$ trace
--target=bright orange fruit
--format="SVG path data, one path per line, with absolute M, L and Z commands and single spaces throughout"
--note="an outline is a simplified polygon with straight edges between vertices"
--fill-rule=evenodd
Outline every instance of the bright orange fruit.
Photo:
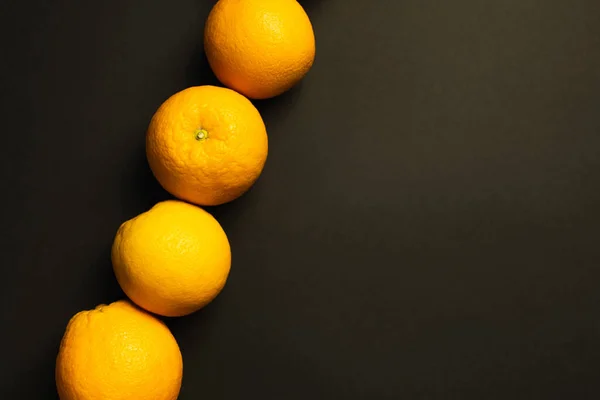
M 258 111 L 248 99 L 236 92 L 226 88 L 211 86 L 199 86 L 186 89 L 173 95 L 162 104 L 153 116 L 146 135 L 146 150 L 149 164 L 156 178 L 165 189 L 178 198 L 200 205 L 216 205 L 228 202 L 240 196 L 250 188 L 261 174 L 268 154 L 268 141 L 265 125 Z
M 68 324 L 62 340 L 56 362 L 55 377 L 60 400 L 176 400 L 180 391 L 183 367 L 181 352 L 175 339 L 165 324 L 150 314 L 138 308 L 128 301 L 123 300 L 107 305 L 100 305 L 93 310 L 80 312 L 73 316 Z
M 315 55 L 315 40 L 312 25 L 302 6 L 295 0 L 219 0 L 212 9 L 205 25 L 204 44 L 208 60 L 214 73 L 223 84 L 251 98 L 262 99 L 278 95 L 289 89 L 302 79 L 312 66 Z
M 224 287 L 230 270 L 231 260 L 230 246 L 226 234 L 218 222 L 211 214 L 192 204 L 175 200 L 169 200 L 157 204 L 149 210 L 123 223 L 118 230 L 112 248 L 112 256 L 113 268 L 119 284 L 130 299 L 143 308 L 156 314 L 173 317 L 189 314 L 203 307 L 214 299 Z

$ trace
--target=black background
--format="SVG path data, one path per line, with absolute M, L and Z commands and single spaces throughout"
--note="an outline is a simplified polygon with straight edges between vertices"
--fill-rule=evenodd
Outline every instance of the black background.
M 318 45 L 316 63 L 301 85 L 277 99 L 256 102 L 269 130 L 270 152 L 265 171 L 251 192 L 231 204 L 211 209 L 229 235 L 233 253 L 232 272 L 226 288 L 214 303 L 192 316 L 168 321 L 184 355 L 184 381 L 180 399 L 591 399 L 600 397 L 600 251 L 598 229 L 600 213 L 600 3 L 596 0 L 438 0 L 303 0 L 314 27 Z M 212 0 L 41 1 L 3 0 L 0 4 L 2 243 L 1 295 L 2 365 L 0 399 L 55 399 L 54 360 L 67 321 L 75 312 L 123 297 L 111 270 L 109 249 L 119 224 L 169 197 L 152 178 L 144 156 L 144 132 L 154 111 L 168 96 L 188 86 L 215 83 L 202 52 L 202 31 Z

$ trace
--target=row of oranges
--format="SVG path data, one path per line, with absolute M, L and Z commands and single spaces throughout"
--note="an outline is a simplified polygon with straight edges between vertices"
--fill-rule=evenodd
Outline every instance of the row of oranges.
M 123 300 L 76 314 L 69 323 L 62 340 L 56 363 L 56 383 L 61 400 L 174 400 L 179 396 L 183 371 L 183 360 L 178 344 L 166 325 L 152 314 L 172 317 L 190 314 L 212 301 L 224 287 L 230 271 L 231 253 L 227 236 L 215 218 L 199 207 L 226 203 L 242 195 L 256 182 L 264 167 L 268 151 L 267 131 L 260 114 L 249 99 L 263 99 L 281 94 L 301 80 L 312 66 L 315 53 L 315 42 L 311 23 L 297 0 L 219 0 L 212 9 L 205 26 L 204 46 L 211 67 L 218 79 L 227 87 L 199 86 L 186 89 L 173 95 L 160 106 L 151 120 L 146 137 L 146 150 L 150 168 L 161 185 L 178 199 L 161 202 L 148 211 L 122 224 L 117 233 L 112 250 L 113 267 L 119 284 L 130 300 Z

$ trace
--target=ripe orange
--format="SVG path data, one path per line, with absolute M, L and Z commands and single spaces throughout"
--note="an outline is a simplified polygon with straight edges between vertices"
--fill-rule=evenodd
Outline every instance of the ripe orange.
M 219 223 L 212 215 L 198 207 L 181 201 L 172 200 L 159 203 L 149 210 L 122 224 L 117 232 L 112 249 L 113 267 L 118 281 L 124 291 L 135 303 L 149 311 L 166 316 L 182 316 L 193 312 L 206 305 L 216 297 L 225 285 L 230 270 L 231 260 L 230 246 L 226 235 Z
M 251 98 L 260 99 L 272 97 L 283 93 L 302 79 L 312 66 L 315 55 L 315 40 L 311 22 L 301 5 L 295 0 L 219 0 L 212 9 L 205 25 L 204 44 L 209 63 L 217 78 L 225 85 Z
M 211 86 L 199 86 L 189 88 L 174 94 L 162 104 L 153 116 L 146 135 L 146 148 L 149 164 L 156 178 L 165 189 L 178 198 L 200 205 L 216 205 L 228 202 L 238 197 L 248 190 L 259 177 L 266 161 L 268 150 L 268 141 L 265 125 L 258 111 L 248 99 L 232 90 L 226 88 Z
M 79 312 L 71 318 L 62 339 L 56 362 L 55 374 L 58 393 L 61 400 L 177 400 L 181 385 L 183 365 L 180 350 L 175 339 L 167 327 L 155 317 L 128 302 L 123 300 L 107 305 L 99 305 L 95 310 Z

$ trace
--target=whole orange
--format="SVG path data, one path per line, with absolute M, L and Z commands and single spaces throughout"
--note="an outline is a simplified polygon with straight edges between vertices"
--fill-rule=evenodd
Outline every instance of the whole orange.
M 295 0 L 219 0 L 212 9 L 205 25 L 204 44 L 209 63 L 217 78 L 225 85 L 251 98 L 262 99 L 278 95 L 289 89 L 302 79 L 312 66 L 315 55 L 315 40 L 312 25 L 302 6 Z
M 121 224 L 114 239 L 111 254 L 114 272 L 121 287 L 130 299 L 141 307 L 156 314 L 172 317 L 187 315 L 207 305 L 221 292 L 229 275 L 231 264 L 231 252 L 228 238 L 218 221 L 209 213 L 197 206 L 179 200 L 168 200 L 157 204 L 149 210 Z
M 258 111 L 248 99 L 236 92 L 226 88 L 211 86 L 196 86 L 181 91 L 168 98 L 158 109 L 151 120 L 146 137 L 146 151 L 149 164 L 156 178 L 165 189 L 178 198 L 200 205 L 216 205 L 228 202 L 240 196 L 250 188 L 261 174 L 268 154 L 268 141 L 265 125 Z
M 152 315 L 140 309 L 128 301 L 122 300 L 108 305 L 100 305 L 93 310 L 80 312 L 71 318 L 62 339 L 56 362 L 55 374 L 58 393 L 61 400 L 176 400 L 180 391 L 183 368 L 182 356 L 177 342 L 165 324 Z

